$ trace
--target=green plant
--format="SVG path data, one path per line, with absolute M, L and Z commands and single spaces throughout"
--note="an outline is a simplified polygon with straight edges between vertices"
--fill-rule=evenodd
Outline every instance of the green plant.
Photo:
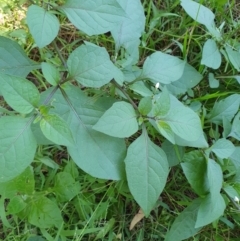
M 65 237 L 60 204 L 74 199 L 79 193 L 80 185 L 76 168 L 72 162 L 65 164 L 63 170 L 48 157 L 39 154 L 38 150 L 44 146 L 59 148 L 65 147 L 72 160 L 80 169 L 94 177 L 107 180 L 127 180 L 130 191 L 147 218 L 154 208 L 166 184 L 169 173 L 169 168 L 180 163 L 184 174 L 195 196 L 192 200 L 176 219 L 164 237 L 166 241 L 186 239 L 195 235 L 205 226 L 218 220 L 223 215 L 227 205 L 233 205 L 239 210 L 239 139 L 239 93 L 223 93 L 228 96 L 205 108 L 203 101 L 222 96 L 215 93 L 195 98 L 193 88 L 208 74 L 210 88 L 219 88 L 219 78 L 240 79 L 236 73 L 222 77 L 215 76 L 212 72 L 220 67 L 223 55 L 226 63 L 232 65 L 233 70 L 240 71 L 239 44 L 232 38 L 225 39 L 222 31 L 224 24 L 217 28 L 214 22 L 215 16 L 209 8 L 190 0 L 181 0 L 181 6 L 195 21 L 193 29 L 199 24 L 205 25 L 207 38 L 204 44 L 199 71 L 187 62 L 192 35 L 184 39 L 184 44 L 178 43 L 182 50 L 183 59 L 160 51 L 155 51 L 143 61 L 139 62 L 139 48 L 146 21 L 142 4 L 139 0 L 87 0 L 68 0 L 63 4 L 52 1 L 41 5 L 31 5 L 27 12 L 27 24 L 36 45 L 39 49 L 41 60 L 37 62 L 30 59 L 18 43 L 5 37 L 0 37 L 0 73 L 1 93 L 8 106 L 2 109 L 3 114 L 0 119 L 0 179 L 1 209 L 0 216 L 5 227 L 12 227 L 5 215 L 13 215 L 39 228 L 44 236 L 54 240 Z M 79 30 L 89 36 L 111 33 L 115 47 L 111 57 L 106 48 L 87 41 L 79 41 L 76 46 L 72 45 L 66 59 L 61 48 L 61 39 L 58 35 L 61 25 L 59 20 L 66 17 Z M 35 187 L 33 169 L 31 164 L 34 160 L 52 168 L 47 180 L 42 175 L 42 184 L 37 184 L 39 191 Z M 161 15 L 152 3 L 154 15 L 149 31 L 143 35 L 142 45 L 146 45 Z M 49 237 L 45 230 L 54 226 L 59 229 L 56 239 Z M 96 238 L 103 237 L 114 224 L 114 219 L 110 219 L 104 230 Z M 26 78 L 31 70 L 40 82 L 36 85 Z M 85 212 L 78 210 L 82 218 L 91 212 L 86 208 Z M 3 202 L 9 200 L 6 213 Z M 102 199 L 100 210 L 106 208 Z M 59 58 L 50 53 L 56 51 Z M 86 231 L 80 229 L 81 236 Z

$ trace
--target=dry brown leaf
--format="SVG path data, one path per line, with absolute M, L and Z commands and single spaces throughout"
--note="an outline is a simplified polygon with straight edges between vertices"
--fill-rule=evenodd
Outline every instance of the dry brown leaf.
M 136 214 L 132 220 L 130 225 L 129 230 L 132 230 L 138 222 L 139 222 L 144 218 L 144 214 L 141 208 L 137 214 Z

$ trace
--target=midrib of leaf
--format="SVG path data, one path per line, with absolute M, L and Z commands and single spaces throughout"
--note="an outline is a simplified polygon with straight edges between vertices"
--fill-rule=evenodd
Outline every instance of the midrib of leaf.
M 65 100 L 66 100 L 69 105 L 71 109 L 74 113 L 74 114 L 77 118 L 79 120 L 79 124 L 84 127 L 86 131 L 93 141 L 98 148 L 104 155 L 106 158 L 107 160 L 108 158 L 104 152 L 102 152 L 102 150 L 98 145 L 94 138 L 92 136 L 88 129 L 84 123 L 81 118 L 78 114 L 71 102 L 66 93 L 60 88 L 61 91 Z
M 145 157 L 146 161 L 146 169 L 148 169 L 149 159 L 149 155 L 148 142 L 149 138 L 148 138 L 146 129 L 144 127 L 143 131 L 145 143 L 146 151 L 146 159 Z M 147 194 L 149 194 L 149 190 L 148 186 L 149 182 L 149 174 L 148 170 L 146 170 L 147 178 L 147 186 L 146 184 L 147 188 Z M 149 195 L 146 195 L 146 200 L 148 196 Z M 147 203 L 149 203 L 148 201 L 147 199 Z

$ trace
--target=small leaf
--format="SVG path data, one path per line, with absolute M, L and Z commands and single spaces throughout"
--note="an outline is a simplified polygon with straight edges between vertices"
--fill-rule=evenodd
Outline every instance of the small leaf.
M 110 80 L 114 78 L 116 66 L 113 65 L 105 48 L 101 47 L 91 44 L 92 45 L 86 44 L 88 45 L 82 45 L 73 51 L 68 58 L 67 63 L 71 77 L 75 79 L 84 86 L 97 88 L 102 86 L 110 82 Z
M 0 73 L 8 74 L 18 76 L 24 78 L 29 74 L 32 70 L 40 68 L 40 65 L 28 58 L 28 57 L 24 51 L 18 43 L 8 38 L 1 36 L 0 37 L 0 53 L 1 51 L 0 60 Z
M 68 146 L 73 144 L 74 142 L 72 134 L 65 121 L 62 120 L 59 116 L 55 115 L 46 115 L 48 116 L 44 116 L 40 123 L 40 126 L 43 133 L 48 139 L 59 145 L 64 145 Z
M 157 121 L 156 124 L 157 128 L 160 133 L 161 134 L 169 141 L 173 144 L 175 144 L 175 137 L 174 133 L 169 125 L 165 122 L 160 120 L 161 121 Z
M 225 202 L 221 194 L 220 193 L 218 194 L 213 196 L 210 194 L 208 195 L 203 199 L 198 211 L 196 225 L 195 223 L 195 228 L 199 228 L 207 225 L 211 223 L 216 220 L 222 216 L 226 207 Z
M 40 95 L 36 86 L 29 81 L 25 79 L 18 77 L 4 74 L 0 74 L 0 77 L 1 91 L 6 102 L 15 110 L 21 113 L 26 114 L 31 112 L 34 108 L 35 107 L 37 107 L 40 97 Z
M 170 167 L 177 165 L 181 162 L 185 152 L 185 148 L 180 146 L 174 145 L 167 140 L 165 140 L 162 144 L 162 148 L 167 156 L 168 162 Z
M 158 83 L 169 84 L 179 79 L 182 75 L 184 70 L 185 64 L 185 62 L 176 57 L 157 51 L 148 57 L 144 63 L 143 67 L 142 78 L 147 78 L 151 80 L 154 84 Z
M 240 71 L 240 53 L 237 51 L 233 50 L 229 47 L 227 47 L 229 46 L 225 47 L 228 57 L 231 63 L 237 71 Z
M 161 121 L 164 122 L 169 125 L 173 132 L 177 135 L 183 139 L 190 141 L 195 141 L 200 137 L 202 133 L 202 129 L 200 121 L 198 115 L 189 108 L 182 105 L 181 107 L 171 107 L 167 115 L 163 117 L 160 117 Z
M 163 150 L 152 142 L 151 141 L 148 136 L 146 130 L 143 130 L 143 134 L 139 137 L 129 146 L 126 159 L 125 159 L 127 178 L 129 187 L 131 192 L 135 199 L 142 209 L 145 215 L 149 215 L 150 212 L 154 206 L 166 183 L 167 178 L 168 174 L 168 163 L 167 158 Z
M 238 94 L 234 94 L 220 101 L 215 103 L 214 106 L 210 112 L 207 116 L 209 120 L 210 121 L 214 123 L 219 124 L 222 122 L 222 118 L 225 117 L 230 122 L 238 110 L 239 108 L 239 104 L 240 98 Z
M 185 208 L 175 220 L 165 238 L 165 241 L 181 241 L 191 237 L 195 235 L 201 228 L 194 228 L 197 217 L 197 214 L 199 207 L 201 203 L 201 199 L 196 199 L 186 208 Z
M 212 152 L 214 152 L 218 157 L 224 159 L 222 158 L 227 158 L 231 156 L 235 149 L 235 146 L 228 140 L 223 138 L 218 140 L 213 144 L 213 146 L 211 148 Z
M 233 137 L 238 140 L 240 141 L 240 111 L 234 118 L 231 128 L 231 130 L 229 136 Z
M 60 8 L 67 16 L 72 23 L 80 30 L 91 36 L 91 35 L 102 34 L 112 30 L 117 27 L 126 15 L 124 11 L 116 0 L 87 0 L 89 1 L 81 0 L 67 0 L 65 4 Z
M 225 184 L 225 187 L 224 185 L 223 189 L 232 199 L 236 199 L 236 198 L 240 199 L 240 195 L 239 194 L 234 187 L 229 185 L 230 184 Z
M 153 93 L 146 85 L 143 81 L 138 81 L 129 86 L 129 88 L 139 94 L 144 97 L 148 97 L 153 95 Z
M 240 147 L 238 146 L 234 148 L 236 149 L 235 150 L 229 158 L 232 162 L 236 168 L 236 169 L 240 169 L 240 157 L 239 159 L 240 155 Z
M 216 42 L 212 39 L 208 39 L 205 43 L 203 47 L 202 57 L 201 64 L 207 65 L 206 66 L 214 69 L 218 69 L 220 67 L 221 63 L 221 55 L 218 49 Z
M 38 197 L 38 199 L 31 202 L 28 206 L 27 212 L 28 216 L 28 222 L 40 228 L 49 228 L 53 226 L 57 227 L 57 228 L 61 226 L 63 220 L 61 216 L 61 212 L 56 203 L 47 198 L 43 196 L 42 197 Z
M 102 117 L 99 120 L 92 128 L 96 130 L 111 136 L 122 138 L 127 137 L 129 137 L 135 133 L 138 129 L 138 124 L 135 111 L 131 104 L 124 102 L 116 102 L 118 103 L 114 103 L 112 107 L 106 111 Z
M 186 63 L 184 68 L 183 75 L 177 80 L 169 84 L 165 85 L 170 93 L 171 93 L 176 96 L 185 94 L 187 91 L 187 90 L 192 88 L 198 84 L 201 80 L 203 77 L 199 72 L 190 65 L 187 63 Z
M 68 202 L 78 194 L 80 193 L 80 184 L 74 180 L 72 176 L 68 173 L 64 172 L 61 172 L 56 175 L 53 189 L 58 201 L 61 202 Z
M 200 151 L 192 151 L 186 154 L 185 154 L 183 158 L 183 162 L 181 164 L 184 173 L 190 184 L 196 193 L 200 196 L 204 195 L 207 193 L 207 189 L 205 183 L 206 174 L 207 170 L 207 165 L 206 161 L 204 157 Z
M 48 12 L 42 8 L 36 5 L 32 5 L 28 8 L 27 15 L 27 23 L 31 33 L 36 43 L 39 48 L 42 48 L 49 44 L 54 40 L 58 33 L 60 25 L 58 20 L 56 16 L 53 14 Z
M 138 223 L 143 219 L 145 215 L 144 214 L 141 208 L 138 213 L 135 215 L 130 224 L 129 230 L 131 231 L 136 225 Z
M 57 71 L 56 67 L 51 64 L 43 62 L 41 65 L 42 66 L 42 70 L 44 77 L 51 85 L 55 86 L 59 83 L 60 79 L 60 74 L 58 70 Z
M 142 7 L 141 1 L 137 0 L 117 0 L 117 1 L 122 8 L 126 13 L 127 17 L 122 19 L 122 20 L 111 32 L 115 41 L 118 50 L 121 46 L 122 46 L 126 47 L 126 43 L 130 42 L 131 41 L 135 41 L 139 39 L 144 30 L 145 24 L 145 19 L 143 5 Z
M 209 159 L 207 163 L 207 177 L 209 190 L 211 194 L 212 199 L 214 199 L 218 197 L 220 193 L 220 191 L 222 187 L 223 181 L 223 177 L 222 170 L 219 164 L 213 160 L 211 159 Z
M 214 20 L 215 16 L 212 12 L 211 10 L 200 4 L 191 0 L 181 0 L 181 5 L 190 17 L 191 17 L 196 21 L 201 24 L 205 25 L 207 27 L 214 25 Z
M 115 41 L 117 51 L 122 47 L 124 47 L 126 51 L 126 61 L 125 66 L 130 65 L 137 63 L 139 58 L 139 54 L 138 47 L 140 43 L 139 39 L 144 31 L 145 24 L 145 20 L 144 9 L 142 5 L 140 0 L 116 0 L 119 4 L 126 13 L 126 17 L 122 19 L 116 27 L 112 29 L 111 33 Z
M 153 105 L 152 112 L 153 116 L 159 116 L 157 117 L 164 116 L 168 113 L 168 112 L 170 108 L 170 97 L 168 92 L 166 88 L 167 87 L 165 87 L 160 95 L 155 95 L 153 101 Z
M 11 199 L 10 200 L 9 205 L 8 203 L 7 210 L 8 214 L 16 214 L 23 210 L 23 209 L 26 208 L 26 204 L 27 205 L 24 201 L 22 197 L 18 196 L 16 196 Z
M 141 114 L 146 116 L 151 110 L 152 108 L 152 98 L 150 97 L 145 97 L 141 99 L 138 106 L 138 109 Z
M 0 139 L 0 182 L 6 182 L 12 179 L 17 176 L 25 170 L 30 164 L 33 161 L 37 145 L 34 137 L 30 127 L 31 122 L 29 118 L 24 119 L 18 116 L 4 116 L 0 118 L 0 134 L 1 132 Z
M 218 88 L 219 86 L 219 80 L 215 79 L 213 74 L 211 73 L 210 72 L 208 76 L 210 88 Z

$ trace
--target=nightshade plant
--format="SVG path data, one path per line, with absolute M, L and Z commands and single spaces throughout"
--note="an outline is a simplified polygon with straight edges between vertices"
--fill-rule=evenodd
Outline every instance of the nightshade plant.
M 57 205 L 45 196 L 39 196 L 33 206 L 28 197 L 34 190 L 34 183 L 26 184 L 33 176 L 31 165 L 38 145 L 61 145 L 66 147 L 68 153 L 79 168 L 94 177 L 109 180 L 127 179 L 129 189 L 147 218 L 154 207 L 166 184 L 170 167 L 180 163 L 187 180 L 198 197 L 179 215 L 166 235 L 165 241 L 182 240 L 194 235 L 203 227 L 219 219 L 223 214 L 227 204 L 240 196 L 238 190 L 223 180 L 223 172 L 226 161 L 231 162 L 235 180 L 238 176 L 240 149 L 236 144 L 240 137 L 239 103 L 240 99 L 237 93 L 216 102 L 213 108 L 208 112 L 202 107 L 202 112 L 195 112 L 193 108 L 178 100 L 178 96 L 188 93 L 202 80 L 202 75 L 185 60 L 163 52 L 157 51 L 147 57 L 141 66 L 138 65 L 140 38 L 144 32 L 145 22 L 144 10 L 139 0 L 67 0 L 62 6 L 47 2 L 41 6 L 32 5 L 28 8 L 26 21 L 36 45 L 39 49 L 46 48 L 52 43 L 62 61 L 61 65 L 54 65 L 47 57 L 41 62 L 33 62 L 16 42 L 5 37 L 0 37 L 0 76 L 1 94 L 12 111 L 5 111 L 9 114 L 0 117 L 0 184 L 1 204 L 6 197 L 11 200 L 9 214 L 15 214 L 22 218 L 24 213 L 30 223 L 40 228 L 47 228 L 53 226 L 60 226 L 62 222 L 61 212 Z M 219 68 L 223 56 L 236 70 L 240 69 L 240 54 L 238 49 L 234 48 L 231 41 L 225 41 L 221 34 L 221 26 L 217 28 L 214 22 L 214 15 L 211 10 L 191 0 L 181 0 L 181 6 L 195 22 L 205 26 L 210 36 L 203 47 L 201 64 L 213 69 Z M 56 40 L 60 27 L 59 16 L 65 16 L 79 30 L 89 36 L 110 32 L 115 42 L 115 56 L 110 56 L 105 48 L 86 41 L 76 47 L 65 60 L 58 48 Z M 47 91 L 41 91 L 30 81 L 26 78 L 30 72 L 40 68 L 48 87 Z M 59 174 L 58 181 L 60 186 L 63 179 L 70 179 L 72 193 L 65 194 L 56 187 L 55 192 L 59 200 L 72 199 L 77 193 L 78 187 L 70 177 Z M 205 123 L 223 128 L 220 136 L 213 138 L 208 136 L 203 130 Z M 101 97 L 94 101 L 86 93 L 85 89 L 94 89 L 101 90 Z M 218 81 L 211 72 L 209 78 L 210 87 L 218 87 Z M 152 127 L 160 136 L 157 142 L 149 131 Z M 1 207 L 1 217 L 4 225 L 10 226 Z M 38 210 L 49 209 L 48 218 Z M 16 190 L 24 195 L 24 199 L 16 198 Z M 18 203 L 18 209 L 14 208 L 12 202 Z M 109 94 L 110 90 L 115 92 L 114 98 Z M 239 81 L 240 77 L 235 75 L 228 78 L 235 78 Z

